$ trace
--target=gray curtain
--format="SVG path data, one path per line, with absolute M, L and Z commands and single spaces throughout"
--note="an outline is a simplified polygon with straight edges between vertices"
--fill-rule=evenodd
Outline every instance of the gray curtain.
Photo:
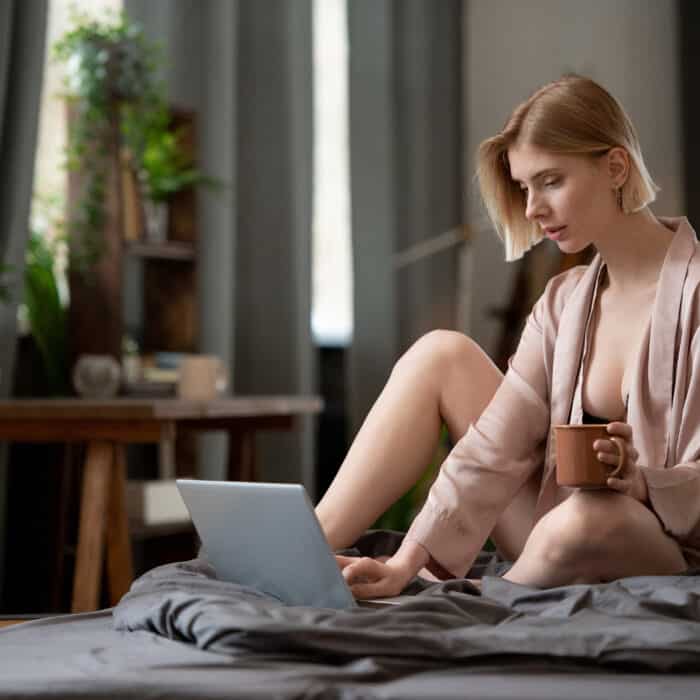
M 350 416 L 354 434 L 386 381 L 396 358 L 421 335 L 434 328 L 457 328 L 459 252 L 453 245 L 431 255 L 416 255 L 414 262 L 397 267 L 397 256 L 458 227 L 463 220 L 463 122 L 461 0 L 352 0 L 348 2 L 350 53 L 350 127 L 354 293 L 354 333 L 349 362 Z
M 15 268 L 13 276 L 17 286 L 13 296 L 13 303 L 0 306 L 0 397 L 7 397 L 11 392 L 16 340 L 16 309 L 20 293 L 25 249 L 28 236 L 29 214 L 33 180 L 38 118 L 43 72 L 47 8 L 47 0 L 1 0 L 0 5 L 0 261 Z M 0 538 L 0 594 L 2 585 L 6 526 L 5 521 L 6 474 L 5 445 L 0 451 L 0 522 L 2 526 Z
M 197 113 L 200 165 L 204 171 L 230 184 L 223 192 L 201 192 L 199 199 L 199 267 L 200 349 L 225 357 L 232 369 L 234 391 L 239 394 L 314 394 L 314 358 L 310 330 L 310 257 L 312 174 L 311 0 L 125 0 L 128 14 L 143 23 L 149 35 L 164 44 L 170 100 Z M 312 422 L 308 419 L 300 432 L 262 435 L 257 446 L 262 479 L 302 481 L 313 490 Z M 221 478 L 226 444 L 220 439 L 206 439 L 200 452 L 202 477 Z

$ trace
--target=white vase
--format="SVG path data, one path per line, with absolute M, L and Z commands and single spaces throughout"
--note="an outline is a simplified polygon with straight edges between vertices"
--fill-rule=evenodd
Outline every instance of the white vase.
M 165 243 L 167 239 L 168 223 L 168 207 L 167 202 L 154 201 L 144 197 L 143 203 L 146 233 L 146 238 L 149 243 Z
M 94 355 L 86 354 L 79 357 L 74 367 L 72 376 L 74 386 L 78 394 L 86 398 L 110 398 L 116 395 L 119 389 L 121 376 L 121 370 L 118 362 L 112 357 L 108 355 Z

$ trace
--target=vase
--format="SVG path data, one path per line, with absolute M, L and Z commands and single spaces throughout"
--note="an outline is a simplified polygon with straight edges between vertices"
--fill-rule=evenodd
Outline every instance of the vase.
M 155 201 L 145 198 L 143 202 L 146 233 L 146 238 L 149 243 L 165 243 L 167 239 L 168 223 L 168 207 L 167 202 Z
M 95 355 L 85 354 L 78 358 L 73 371 L 73 383 L 77 393 L 82 397 L 96 399 L 110 398 L 116 395 L 120 387 L 121 371 L 119 364 L 114 358 L 108 355 Z

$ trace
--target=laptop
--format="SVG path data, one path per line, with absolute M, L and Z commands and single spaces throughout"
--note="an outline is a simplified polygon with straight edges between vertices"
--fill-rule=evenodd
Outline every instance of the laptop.
M 276 598 L 285 604 L 324 608 L 347 609 L 358 606 L 375 607 L 396 604 L 409 596 L 356 601 L 345 581 L 324 535 L 304 487 L 299 484 L 256 483 L 178 479 L 176 483 L 202 543 L 207 558 L 214 567 L 220 579 L 252 587 Z

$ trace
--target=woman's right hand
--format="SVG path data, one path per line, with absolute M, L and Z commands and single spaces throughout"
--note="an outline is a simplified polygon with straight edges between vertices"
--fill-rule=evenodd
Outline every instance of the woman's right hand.
M 358 599 L 364 599 L 398 595 L 415 574 L 403 566 L 398 566 L 390 559 L 385 562 L 367 557 L 352 557 L 336 555 L 336 560 L 349 587 L 354 597 Z
M 396 554 L 385 561 L 368 557 L 352 557 L 336 555 L 336 560 L 348 585 L 355 598 L 362 599 L 399 595 L 404 588 L 429 560 L 429 556 L 427 552 L 422 546 L 415 542 L 404 540 Z

